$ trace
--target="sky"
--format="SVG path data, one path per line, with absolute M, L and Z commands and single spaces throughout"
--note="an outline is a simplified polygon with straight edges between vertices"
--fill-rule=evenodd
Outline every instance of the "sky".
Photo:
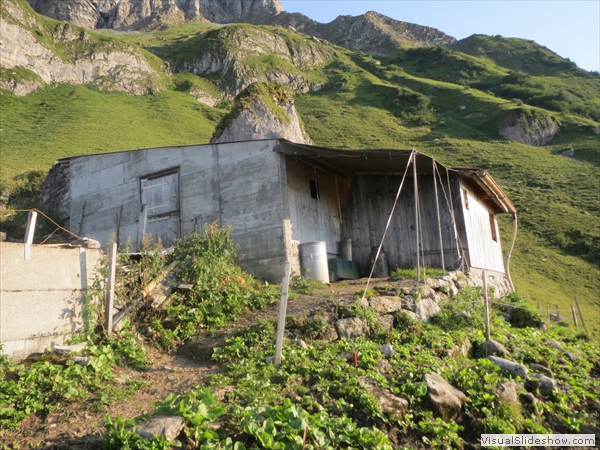
M 397 20 L 435 28 L 458 39 L 462 39 L 474 34 L 499 35 L 506 37 L 515 37 L 532 40 L 548 48 L 561 56 L 569 59 L 585 70 L 596 71 L 600 70 L 600 0 L 534 1 L 506 0 L 502 1 L 484 0 L 459 1 L 449 0 L 389 0 L 385 1 L 375 0 L 350 1 L 346 0 L 280 0 L 283 9 L 288 12 L 299 12 L 319 22 L 326 23 L 330 22 L 340 15 L 359 15 L 369 11 L 375 11 Z

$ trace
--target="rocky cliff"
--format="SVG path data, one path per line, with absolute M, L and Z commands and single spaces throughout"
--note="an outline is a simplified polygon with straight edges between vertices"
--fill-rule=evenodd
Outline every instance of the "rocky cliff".
M 322 65 L 334 54 L 332 48 L 321 44 L 316 40 L 307 38 L 299 39 L 297 35 L 290 39 L 290 32 L 282 30 L 272 32 L 260 27 L 248 25 L 235 25 L 211 31 L 188 49 L 181 58 L 177 57 L 169 62 L 173 72 L 190 72 L 203 76 L 218 75 L 221 87 L 231 98 L 254 82 L 276 82 L 290 86 L 295 92 L 306 92 L 319 89 L 321 85 L 308 79 L 303 71 Z
M 0 46 L 0 64 L 4 70 L 2 81 L 2 87 L 9 89 L 19 95 L 24 95 L 34 90 L 43 83 L 61 82 L 77 84 L 96 83 L 109 90 L 117 90 L 140 94 L 155 92 L 162 87 L 155 71 L 137 49 L 122 43 L 93 36 L 83 29 L 67 24 L 56 24 L 49 28 L 38 21 L 35 15 L 14 0 L 3 0 L 3 8 L 0 17 L 0 28 L 2 32 L 2 46 Z
M 304 130 L 303 126 L 295 108 L 293 100 L 288 94 L 283 86 L 277 83 L 254 83 L 237 96 L 232 110 L 220 123 L 211 141 L 213 143 L 282 138 L 293 142 L 309 144 L 313 143 Z
M 216 23 L 227 23 L 247 21 L 277 14 L 282 10 L 278 0 L 72 0 L 68 1 L 60 0 L 27 0 L 37 12 L 55 19 L 68 22 L 91 29 L 98 28 L 108 28 L 120 30 L 129 29 L 134 30 L 154 28 L 162 24 L 171 25 L 194 21 L 209 20 Z
M 499 133 L 506 139 L 533 146 L 540 146 L 544 145 L 553 139 L 560 131 L 559 125 L 546 114 L 537 112 L 527 111 L 517 111 L 500 122 L 499 127 Z
M 323 39 L 338 45 L 357 51 L 363 51 L 367 53 L 384 55 L 390 53 L 395 46 L 404 44 L 419 47 L 452 44 L 456 39 L 436 29 L 395 20 L 376 12 L 371 11 L 363 15 L 357 16 L 340 16 L 330 23 L 324 24 L 315 21 L 299 13 L 282 13 L 276 16 L 264 19 L 266 22 Z

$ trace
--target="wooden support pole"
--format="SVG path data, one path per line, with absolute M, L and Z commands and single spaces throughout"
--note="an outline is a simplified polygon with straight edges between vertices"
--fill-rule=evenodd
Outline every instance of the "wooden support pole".
M 582 325 L 587 334 L 588 333 L 589 333 L 585 323 L 583 315 L 577 298 L 575 295 L 574 299 L 578 310 L 579 316 L 581 320 Z
M 548 304 L 546 308 L 547 310 L 547 321 L 550 322 L 550 317 L 549 306 Z
M 419 247 L 420 237 L 419 228 L 420 230 L 419 217 L 418 192 L 417 172 L 416 161 L 417 160 L 415 151 L 413 149 L 413 172 L 414 190 L 415 220 L 416 242 L 417 266 L 417 280 L 419 283 L 421 278 L 420 263 L 420 251 Z
M 578 325 L 577 317 L 574 305 L 571 305 L 572 316 L 573 318 L 574 324 L 577 329 Z
M 487 273 L 484 269 L 483 274 L 483 280 L 484 302 L 485 322 L 486 340 L 490 341 L 491 337 L 490 327 L 489 310 L 489 302 L 487 286 Z
M 109 249 L 108 260 L 109 268 L 106 294 L 105 313 L 105 320 L 106 332 L 109 337 L 112 334 L 113 324 L 113 314 L 114 296 L 116 272 L 117 256 L 117 243 L 111 243 Z
M 138 228 L 138 252 L 141 248 L 144 236 L 146 232 L 147 212 L 147 205 L 143 203 L 141 212 L 139 217 Z
M 436 212 L 438 227 L 439 235 L 440 249 L 442 269 L 445 272 L 444 247 L 443 242 L 441 221 L 440 217 L 439 204 L 437 184 L 436 173 L 437 169 L 435 160 L 432 160 L 433 168 L 433 175 L 434 187 L 436 206 Z
M 31 246 L 33 243 L 37 218 L 38 213 L 34 211 L 30 211 L 28 216 L 28 220 L 26 230 L 24 241 L 24 260 L 31 260 Z
M 285 326 L 285 322 L 287 307 L 287 303 L 289 283 L 291 268 L 291 264 L 289 261 L 284 264 L 284 275 L 281 287 L 281 294 L 279 314 L 276 342 L 276 349 L 274 359 L 274 364 L 277 369 L 281 363 L 283 342 Z

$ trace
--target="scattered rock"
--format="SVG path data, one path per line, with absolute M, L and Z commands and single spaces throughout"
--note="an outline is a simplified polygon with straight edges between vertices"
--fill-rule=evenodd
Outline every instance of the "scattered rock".
M 298 338 L 296 341 L 296 345 L 304 349 L 307 349 L 308 347 L 308 346 L 305 341 L 301 340 L 303 339 Z
M 517 391 L 523 388 L 523 383 L 517 383 L 512 381 L 510 382 L 505 382 L 498 386 L 497 392 L 498 398 L 501 402 L 509 404 L 520 404 L 517 393 Z
M 464 310 L 461 310 L 454 315 L 458 317 L 470 318 L 471 316 L 472 315 L 468 312 Z
M 90 364 L 90 358 L 88 357 L 79 356 L 75 356 L 73 359 L 74 362 L 83 366 L 89 366 Z
M 425 280 L 425 284 L 429 287 L 433 289 L 439 289 L 440 285 L 440 281 L 434 278 L 428 278 Z
M 381 388 L 375 381 L 361 375 L 357 380 L 359 384 L 365 388 L 369 393 L 377 399 L 382 411 L 386 414 L 397 414 L 399 417 L 403 417 L 408 410 L 409 402 L 405 399 L 395 395 L 388 391 Z
M 275 356 L 270 356 L 266 358 L 265 357 L 265 361 L 267 365 L 270 364 L 272 364 L 274 362 Z
M 565 354 L 570 361 L 573 362 L 579 359 L 580 358 L 580 354 L 576 352 L 565 352 Z
M 99 241 L 87 237 L 83 237 L 85 238 L 78 239 L 71 242 L 70 245 L 73 247 L 80 247 L 94 249 L 100 249 L 101 245 Z
M 381 326 L 383 330 L 388 331 L 392 331 L 393 329 L 394 320 L 394 316 L 389 314 L 385 314 L 387 315 L 383 315 L 376 318 L 377 323 Z
M 333 326 L 329 325 L 325 328 L 325 329 L 320 335 L 320 339 L 326 342 L 332 342 L 338 339 L 338 334 L 336 330 Z
M 432 315 L 442 313 L 440 308 L 435 301 L 427 298 L 422 300 L 418 302 L 417 307 L 416 313 L 418 318 L 422 320 L 427 322 Z
M 52 347 L 53 353 L 58 354 L 68 354 L 81 351 L 87 346 L 87 342 L 83 342 L 78 344 L 68 346 L 64 346 L 54 345 Z
M 563 345 L 554 339 L 546 339 L 545 341 L 548 346 L 552 348 L 559 349 L 563 349 Z
M 402 300 L 398 297 L 381 296 L 379 297 L 373 297 L 370 301 L 370 307 L 380 314 L 389 314 L 397 311 L 402 309 Z
M 539 374 L 534 374 L 528 382 L 527 386 L 529 390 L 539 389 L 540 394 L 545 397 L 557 389 L 556 381 L 552 378 Z
M 530 367 L 534 372 L 540 372 L 547 376 L 551 378 L 555 378 L 551 370 L 539 364 L 531 364 Z
M 388 344 L 383 344 L 381 348 L 381 352 L 387 357 L 389 358 L 392 354 L 396 353 L 396 352 L 392 345 Z
M 7 236 L 5 232 L 0 232 L 0 242 L 1 242 L 5 241 Z
M 166 441 L 172 441 L 178 436 L 185 426 L 185 421 L 183 417 L 177 416 L 158 416 L 149 419 L 138 426 L 138 435 L 145 439 L 151 439 L 157 436 L 161 436 L 165 438 Z
M 510 352 L 500 343 L 494 340 L 489 340 L 482 344 L 481 348 L 485 355 L 489 355 L 504 356 L 510 355 Z
M 437 373 L 429 373 L 424 376 L 424 380 L 427 384 L 429 393 L 428 398 L 437 409 L 443 420 L 447 421 L 452 420 L 458 416 L 464 403 L 470 399 L 461 391 L 452 386 Z
M 475 112 L 477 113 L 472 113 L 465 116 L 463 117 L 466 119 L 474 119 L 487 117 L 488 116 L 484 113 L 480 112 Z
M 385 359 L 379 360 L 376 364 L 379 369 L 381 373 L 389 373 L 393 370 L 393 366 Z
M 363 319 L 356 317 L 351 318 L 341 319 L 336 322 L 337 330 L 340 337 L 348 339 L 349 338 L 360 337 L 369 332 L 369 326 L 367 322 Z
M 472 344 L 469 338 L 465 338 L 465 340 L 461 346 L 460 348 L 460 352 L 464 357 L 468 357 L 472 347 Z
M 403 310 L 396 313 L 396 317 L 399 317 L 403 315 L 407 316 L 413 320 L 419 320 L 419 316 L 414 312 L 407 310 Z
M 498 366 L 502 369 L 514 374 L 518 376 L 523 379 L 527 379 L 528 370 L 526 367 L 516 362 L 508 360 L 495 356 L 488 356 L 487 358 Z
M 417 307 L 414 299 L 411 295 L 407 295 L 407 296 L 402 297 L 401 302 L 402 308 L 408 310 L 415 312 Z
M 538 402 L 538 399 L 532 393 L 528 392 L 523 394 L 522 394 L 519 396 L 522 402 L 525 403 L 533 405 Z

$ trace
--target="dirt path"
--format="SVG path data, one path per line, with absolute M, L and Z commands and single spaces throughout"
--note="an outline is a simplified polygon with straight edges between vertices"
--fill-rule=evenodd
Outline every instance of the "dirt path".
M 129 381 L 137 381 L 144 386 L 137 391 L 124 399 L 115 402 L 98 410 L 90 402 L 80 401 L 69 404 L 65 402 L 60 409 L 45 415 L 40 414 L 31 416 L 22 422 L 16 431 L 0 430 L 0 443 L 7 448 L 67 449 L 72 448 L 87 450 L 101 449 L 100 442 L 104 432 L 105 415 L 112 417 L 120 416 L 126 419 L 131 419 L 154 410 L 152 403 L 165 399 L 169 394 L 189 391 L 207 376 L 218 372 L 220 368 L 209 361 L 200 361 L 184 354 L 174 355 L 166 354 L 148 345 L 149 369 L 143 372 L 121 367 L 115 368 L 116 384 L 123 384 Z M 356 292 L 365 286 L 365 280 L 357 280 L 352 282 L 334 283 L 325 289 L 314 292 L 310 295 L 300 295 L 288 303 L 287 315 L 300 315 L 319 308 L 328 308 L 333 298 L 338 301 L 351 300 Z M 214 333 L 212 338 L 203 338 L 198 342 L 202 347 L 209 348 L 223 344 L 227 337 L 259 320 L 277 320 L 279 309 L 279 299 L 263 310 L 255 311 L 238 320 L 233 324 Z M 373 280 L 374 287 L 386 284 L 385 280 Z

